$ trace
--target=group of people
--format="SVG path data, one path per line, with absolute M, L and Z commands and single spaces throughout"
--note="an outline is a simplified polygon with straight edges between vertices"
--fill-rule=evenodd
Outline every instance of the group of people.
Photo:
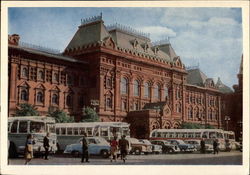
M 219 153 L 218 142 L 218 141 L 219 140 L 215 139 L 213 141 L 213 150 L 214 154 L 218 154 Z M 205 153 L 206 152 L 205 143 L 205 142 L 203 138 L 200 143 L 201 149 L 200 148 L 201 153 Z
M 114 159 L 114 161 L 117 161 L 119 149 L 120 151 L 121 161 L 122 159 L 125 164 L 126 157 L 128 153 L 129 144 L 128 140 L 125 139 L 126 136 L 124 134 L 121 139 L 118 142 L 116 135 L 113 140 L 110 141 L 111 151 L 110 149 L 111 154 L 110 159 L 111 163 Z M 89 163 L 89 156 L 88 147 L 88 143 L 86 139 L 86 133 L 83 133 L 82 144 L 82 155 L 81 162 L 84 163 L 84 162 Z
M 25 160 L 25 165 L 29 164 L 30 160 L 31 161 L 33 157 L 33 146 L 35 143 L 35 142 L 32 135 L 30 134 L 27 135 L 27 140 L 26 140 L 24 153 L 26 154 L 24 154 Z M 50 147 L 49 142 L 49 133 L 46 133 L 48 134 L 44 137 L 43 142 L 43 146 L 45 150 L 44 157 L 45 160 L 48 160 L 49 148 Z

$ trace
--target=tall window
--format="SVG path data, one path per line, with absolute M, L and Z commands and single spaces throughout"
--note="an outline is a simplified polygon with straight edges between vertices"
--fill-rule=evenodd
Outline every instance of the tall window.
M 167 85 L 164 89 L 164 94 L 165 100 L 168 96 L 168 89 Z
M 28 70 L 25 66 L 22 70 L 22 77 L 26 77 L 27 79 L 28 75 Z
M 134 83 L 134 96 L 139 96 L 140 86 L 138 80 L 135 80 Z
M 59 74 L 58 73 L 54 73 L 53 76 L 53 81 L 55 82 L 59 82 Z
M 112 108 L 112 99 L 109 97 L 107 97 L 106 100 L 106 107 L 108 108 Z
M 161 100 L 160 99 L 160 86 L 158 85 L 157 84 L 154 90 L 154 95 L 155 99 Z
M 21 93 L 21 100 L 26 101 L 28 101 L 28 94 L 27 90 L 22 90 Z
M 122 103 L 122 111 L 126 111 L 127 109 L 127 104 L 126 100 L 123 100 Z
M 73 102 L 73 99 L 72 95 L 67 95 L 66 100 L 66 105 L 68 106 L 72 106 Z
M 144 85 L 144 97 L 149 98 L 150 98 L 150 88 L 149 83 L 146 82 Z
M 57 94 L 53 94 L 52 97 L 52 104 L 54 104 L 58 105 L 58 95 Z
M 39 80 L 43 80 L 44 78 L 44 73 L 41 69 L 38 73 L 38 78 Z
M 39 103 L 43 103 L 43 93 L 42 92 L 38 92 L 37 95 L 37 102 Z
M 188 118 L 191 119 L 193 118 L 193 112 L 192 108 L 188 108 Z
M 122 77 L 121 82 L 121 94 L 127 94 L 128 92 L 128 80 L 126 78 Z

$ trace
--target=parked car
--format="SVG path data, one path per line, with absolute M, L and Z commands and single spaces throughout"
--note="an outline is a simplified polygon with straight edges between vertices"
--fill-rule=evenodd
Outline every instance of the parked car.
M 90 155 L 96 155 L 101 156 L 104 158 L 108 158 L 110 154 L 110 145 L 104 138 L 98 137 L 86 137 L 86 139 L 88 143 L 89 144 L 88 149 Z M 78 140 L 77 143 L 73 144 L 67 145 L 64 151 L 65 154 L 70 154 L 73 156 L 80 156 L 82 153 L 82 138 Z
M 177 139 L 175 140 L 166 140 L 171 143 L 169 144 L 177 145 L 178 145 L 178 146 L 182 152 L 192 152 L 196 151 L 196 150 L 195 146 L 190 144 L 186 144 L 183 140 L 179 140 Z
M 139 154 L 143 153 L 145 154 L 152 153 L 152 146 L 139 141 L 138 139 L 134 138 L 127 138 L 127 139 L 129 142 L 131 146 L 130 154 L 134 154 L 133 153 L 137 155 L 141 155 Z
M 201 140 L 185 140 L 184 142 L 188 144 L 194 145 L 197 151 L 200 151 L 201 147 L 201 143 L 200 145 Z M 207 144 L 205 140 L 205 150 L 207 152 L 212 152 L 213 150 L 213 145 L 209 143 L 208 142 Z
M 178 146 L 177 145 L 169 144 L 171 143 L 165 140 L 152 140 L 151 143 L 153 144 L 162 146 L 162 153 L 176 153 L 180 152 L 180 150 Z
M 144 139 L 140 139 L 139 141 L 145 144 L 146 144 L 151 147 L 152 151 L 152 153 L 158 154 L 162 153 L 162 146 L 161 145 L 153 144 L 148 140 Z

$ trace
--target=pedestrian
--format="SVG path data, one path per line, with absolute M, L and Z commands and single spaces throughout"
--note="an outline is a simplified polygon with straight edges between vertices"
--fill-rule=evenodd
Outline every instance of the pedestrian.
M 49 133 L 46 133 L 48 134 L 44 137 L 43 142 L 43 146 L 45 150 L 44 157 L 45 160 L 48 160 L 49 148 L 50 147 L 49 142 Z
M 203 138 L 200 143 L 201 148 L 200 151 L 200 152 L 204 154 L 205 152 L 205 142 Z
M 85 162 L 89 163 L 89 158 L 88 147 L 88 143 L 86 139 L 86 135 L 87 136 L 85 132 L 83 133 L 82 144 L 82 157 L 81 162 L 84 163 L 84 158 L 85 160 Z
M 28 134 L 27 137 L 25 145 L 25 165 L 26 165 L 30 162 L 33 157 L 33 146 L 34 142 L 33 144 L 33 139 L 31 134 Z
M 119 141 L 119 147 L 121 155 L 121 158 L 125 164 L 126 157 L 128 153 L 129 144 L 128 140 L 125 139 L 126 136 L 124 134 L 121 139 Z
M 215 139 L 214 138 L 213 145 L 214 154 L 218 154 L 218 141 Z
M 115 163 L 117 159 L 118 145 L 117 137 L 115 135 L 114 139 L 110 142 L 111 150 L 111 154 L 110 159 L 111 163 L 114 158 L 115 161 Z

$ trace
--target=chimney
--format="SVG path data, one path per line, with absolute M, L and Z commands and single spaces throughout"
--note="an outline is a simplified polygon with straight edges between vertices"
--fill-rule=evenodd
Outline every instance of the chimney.
M 12 45 L 16 45 L 16 47 L 19 43 L 19 40 L 20 38 L 18 34 L 11 34 L 13 35 L 8 35 L 8 44 Z

